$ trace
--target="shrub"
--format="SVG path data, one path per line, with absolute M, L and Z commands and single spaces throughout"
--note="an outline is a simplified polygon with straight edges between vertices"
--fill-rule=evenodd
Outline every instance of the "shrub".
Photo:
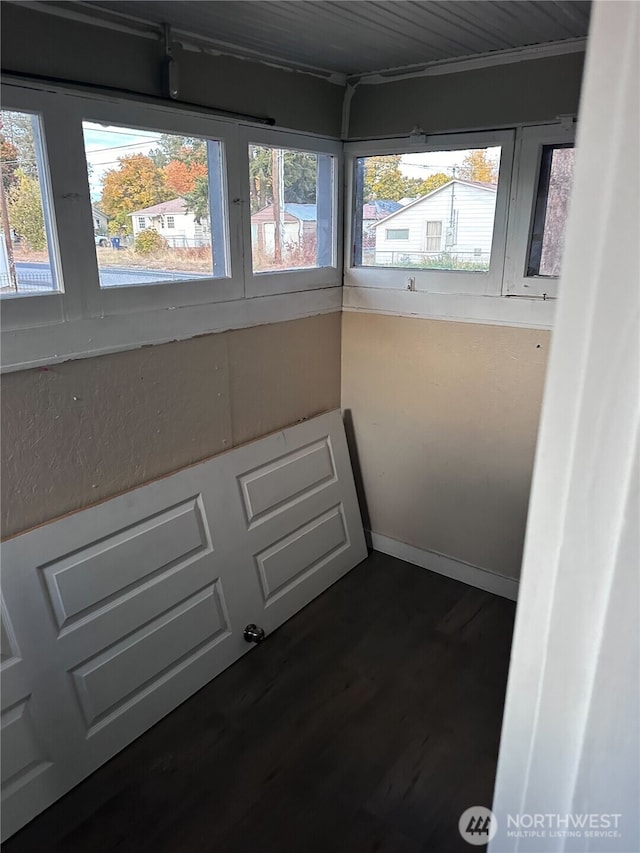
M 164 239 L 154 228 L 143 230 L 136 236 L 134 246 L 136 252 L 143 255 L 149 255 L 157 253 L 163 250 L 168 246 Z

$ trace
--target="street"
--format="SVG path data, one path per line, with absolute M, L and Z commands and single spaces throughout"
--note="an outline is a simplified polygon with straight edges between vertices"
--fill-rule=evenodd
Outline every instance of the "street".
M 101 287 L 110 287 L 142 285 L 158 282 L 181 281 L 212 277 L 212 275 L 193 272 L 185 273 L 169 272 L 136 268 L 126 268 L 112 267 L 99 269 Z M 17 262 L 15 266 L 18 285 L 17 295 L 28 293 L 50 292 L 55 289 L 49 264 Z M 4 292 L 4 296 L 12 294 Z

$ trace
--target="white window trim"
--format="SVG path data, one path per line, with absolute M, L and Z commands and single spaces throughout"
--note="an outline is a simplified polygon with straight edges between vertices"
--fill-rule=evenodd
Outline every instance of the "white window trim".
M 336 141 L 283 131 L 274 131 L 253 127 L 242 127 L 239 144 L 248 163 L 248 145 L 261 145 L 316 154 L 320 153 L 331 154 L 334 158 L 333 195 L 333 266 L 268 272 L 252 272 L 252 244 L 250 206 L 250 188 L 248 179 L 244 182 L 239 196 L 242 205 L 248 214 L 244 219 L 243 239 L 247 249 L 245 278 L 247 298 L 293 292 L 300 289 L 297 282 L 304 279 L 306 290 L 342 285 L 342 240 L 337 238 L 342 232 L 341 202 L 342 198 L 342 144 Z
M 527 276 L 526 272 L 540 170 L 542 149 L 545 145 L 573 143 L 575 138 L 575 126 L 571 124 L 553 124 L 549 125 L 525 127 L 521 130 L 516 151 L 516 167 L 513 184 L 505 262 L 505 295 L 551 298 L 558 296 L 558 276 Z
M 60 258 L 62 292 L 2 299 L 2 372 L 189 337 L 200 334 L 340 310 L 341 252 L 337 237 L 341 230 L 340 179 L 341 143 L 311 134 L 293 134 L 211 117 L 173 107 L 113 99 L 56 86 L 43 87 L 6 80 L 2 91 L 3 108 L 40 114 L 49 174 L 41 176 L 50 183 L 49 199 Z M 223 144 L 226 169 L 223 175 L 227 205 L 228 277 L 104 289 L 100 289 L 82 126 L 82 120 L 220 140 Z M 248 164 L 248 139 L 259 143 L 334 154 L 336 167 L 334 191 L 334 267 L 252 276 L 251 266 Z M 51 247 L 52 263 L 57 259 L 56 247 Z
M 504 260 L 514 147 L 515 130 L 492 131 L 434 135 L 426 137 L 426 141 L 396 140 L 349 143 L 345 145 L 346 166 L 348 177 L 348 209 L 351 213 L 346 224 L 345 244 L 348 248 L 348 255 L 345 259 L 345 271 L 344 282 L 346 286 L 359 286 L 401 290 L 411 286 L 412 290 L 432 293 L 486 295 L 500 296 L 502 288 Z M 409 268 L 357 267 L 353 265 L 354 162 L 355 158 L 396 153 L 426 152 L 444 150 L 461 150 L 498 146 L 502 148 L 497 195 L 490 268 L 488 273 L 439 270 L 424 270 Z

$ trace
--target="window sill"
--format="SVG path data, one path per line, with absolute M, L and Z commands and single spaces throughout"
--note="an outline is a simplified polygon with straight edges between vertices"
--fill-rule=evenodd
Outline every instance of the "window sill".
M 553 327 L 556 300 L 545 300 L 538 298 L 432 293 L 393 289 L 345 286 L 343 290 L 343 309 L 347 311 L 362 311 L 401 316 L 528 328 L 549 329 Z
M 188 339 L 196 336 L 235 329 L 281 322 L 341 310 L 341 287 L 329 287 L 309 291 L 157 310 L 133 312 L 129 314 L 71 320 L 62 323 L 3 331 L 1 342 L 2 373 L 49 365 L 73 359 L 86 358 L 156 344 Z

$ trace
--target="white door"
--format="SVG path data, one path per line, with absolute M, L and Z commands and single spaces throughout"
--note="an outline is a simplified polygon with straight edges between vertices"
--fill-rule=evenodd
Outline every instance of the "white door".
M 3 544 L 3 583 L 6 618 L 3 624 L 2 765 L 3 837 L 7 837 L 251 648 L 242 635 L 247 624 L 258 623 L 269 633 L 367 555 L 340 415 L 335 411 L 204 462 L 96 506 L 27 532 Z

